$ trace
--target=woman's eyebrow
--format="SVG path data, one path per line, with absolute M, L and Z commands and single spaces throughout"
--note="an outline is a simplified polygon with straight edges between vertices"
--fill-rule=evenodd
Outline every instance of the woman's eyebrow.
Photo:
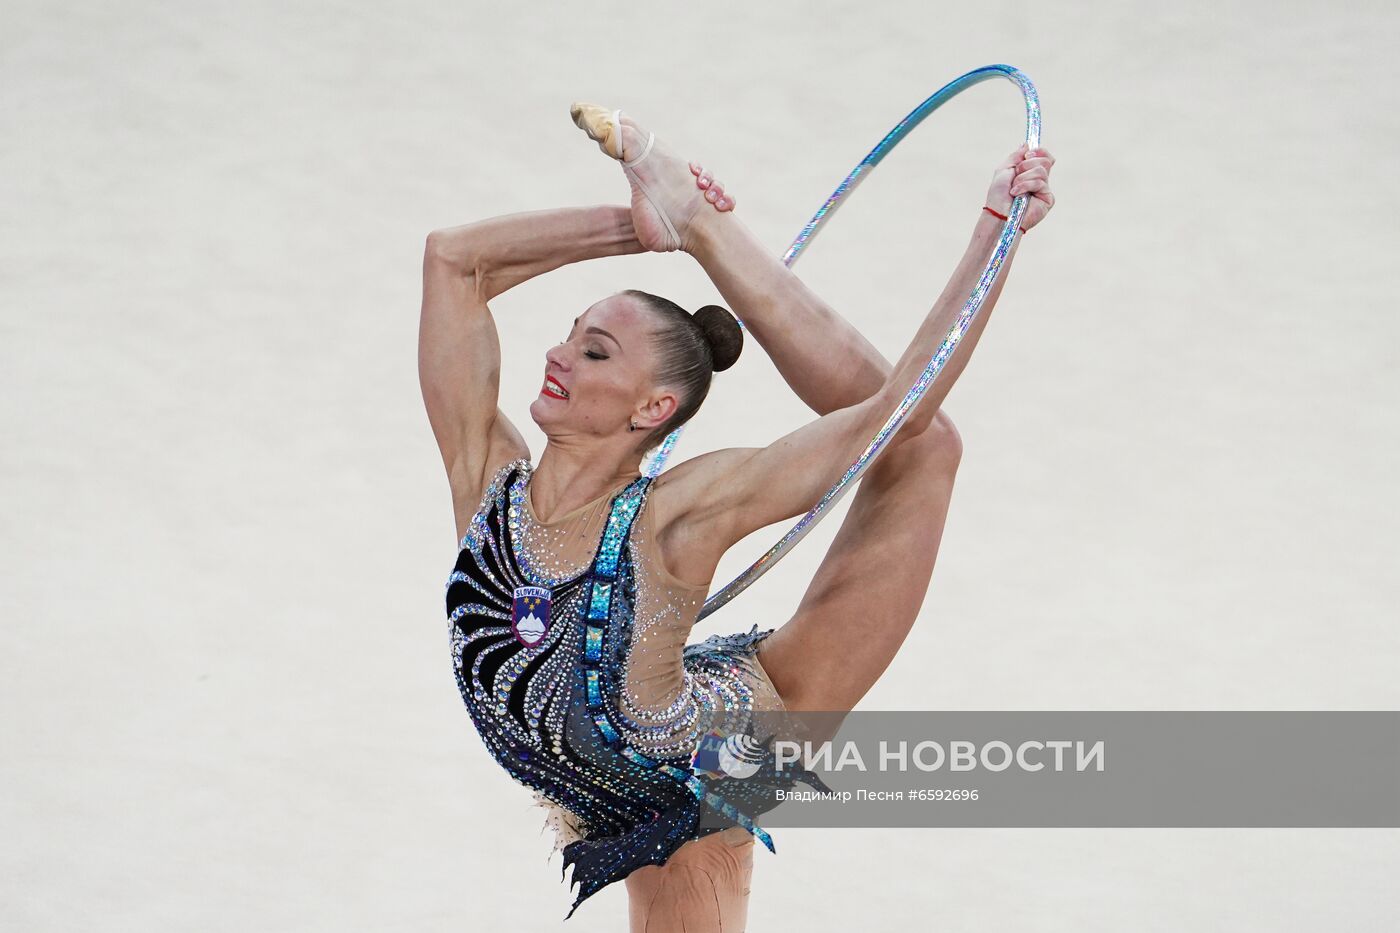
M 620 341 L 615 337 L 604 329 L 594 326 L 590 326 L 585 329 L 585 333 L 597 333 L 607 337 L 612 340 L 621 349 Z

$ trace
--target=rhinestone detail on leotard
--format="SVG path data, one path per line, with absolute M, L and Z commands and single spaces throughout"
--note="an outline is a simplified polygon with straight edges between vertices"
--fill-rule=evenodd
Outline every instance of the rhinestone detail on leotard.
M 684 645 L 683 618 L 693 621 L 704 594 L 698 586 L 679 609 L 665 598 L 687 584 L 660 585 L 654 541 L 642 549 L 633 533 L 653 478 L 639 477 L 596 508 L 581 508 L 563 523 L 538 523 L 529 507 L 530 461 L 517 459 L 496 472 L 466 530 L 446 589 L 452 653 L 459 691 L 488 750 L 516 780 L 535 791 L 538 800 L 568 815 L 550 824 L 570 828 L 562 851 L 580 889 L 574 905 L 644 864 L 661 864 L 684 842 L 723 827 L 700 825 L 701 803 L 747 829 L 772 849 L 769 835 L 696 776 L 689 763 L 701 735 L 714 729 L 740 730 L 754 708 L 781 706 L 752 652 L 768 631 L 710 638 L 698 645 Z M 550 624 L 536 644 L 525 644 L 512 632 L 513 592 L 541 585 L 548 588 Z M 569 537 L 593 550 L 587 562 L 563 553 Z M 628 677 L 641 669 L 647 676 L 632 684 Z

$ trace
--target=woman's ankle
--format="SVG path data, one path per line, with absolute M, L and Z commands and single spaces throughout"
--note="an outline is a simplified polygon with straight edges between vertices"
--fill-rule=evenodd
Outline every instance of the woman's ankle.
M 685 232 L 683 250 L 702 262 L 713 256 L 716 249 L 734 230 L 737 219 L 732 212 L 724 212 L 716 211 L 707 203 L 708 210 L 697 211 L 690 219 Z

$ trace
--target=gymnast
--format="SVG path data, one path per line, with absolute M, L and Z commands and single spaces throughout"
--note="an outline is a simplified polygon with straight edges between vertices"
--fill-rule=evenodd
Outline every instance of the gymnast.
M 755 835 L 772 847 L 764 830 L 708 793 L 688 767 L 699 735 L 758 711 L 850 711 L 885 671 L 912 627 L 928 588 L 962 451 L 958 432 L 940 405 L 967 363 L 1004 283 L 1016 247 L 942 372 L 865 475 L 828 552 L 790 619 L 779 627 L 686 642 L 723 554 L 751 532 L 807 512 L 868 445 L 945 338 L 993 250 L 1014 197 L 1028 195 L 1021 230 L 1033 230 L 1055 203 L 1047 181 L 1054 157 L 1023 145 L 997 166 L 964 256 L 899 360 L 892 366 L 871 343 L 760 244 L 735 213 L 736 198 L 701 164 L 683 161 L 628 114 L 576 103 L 571 116 L 606 155 L 620 162 L 631 188 L 630 206 L 586 206 L 516 213 L 434 231 L 426 237 L 418 367 L 427 414 L 449 478 L 460 550 L 445 593 L 455 679 L 474 725 L 494 758 L 534 794 L 579 889 L 572 909 L 605 885 L 625 880 L 631 931 L 742 931 L 746 919 Z M 520 283 L 574 261 L 645 252 L 683 251 L 694 257 L 796 394 L 820 416 L 762 448 L 720 448 L 644 477 L 642 458 L 699 410 L 715 373 L 735 364 L 744 331 L 725 308 L 711 304 L 691 313 L 666 298 L 630 288 L 601 299 L 559 326 L 567 338 L 545 351 L 541 388 L 529 414 L 548 439 L 536 465 L 520 432 L 497 406 L 501 351 L 488 301 Z M 729 821 L 702 821 L 705 808 L 725 810 Z

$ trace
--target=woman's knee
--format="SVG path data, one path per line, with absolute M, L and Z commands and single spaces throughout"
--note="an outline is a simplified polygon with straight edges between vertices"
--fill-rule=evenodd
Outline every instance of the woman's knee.
M 955 472 L 961 459 L 963 447 L 960 435 L 946 411 L 940 407 L 928 420 L 903 425 L 890 442 L 891 448 L 887 453 L 892 454 L 897 450 L 903 451 L 901 459 L 927 464 L 950 474 Z

